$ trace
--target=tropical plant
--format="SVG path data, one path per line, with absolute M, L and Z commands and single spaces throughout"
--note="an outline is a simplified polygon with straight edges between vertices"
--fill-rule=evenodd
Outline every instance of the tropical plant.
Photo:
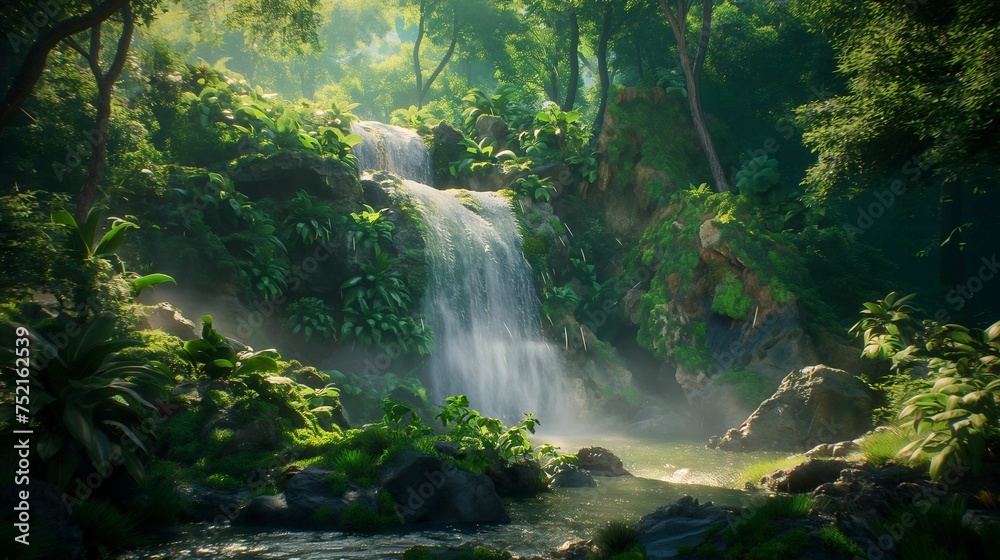
M 459 143 L 465 147 L 465 151 L 459 159 L 450 163 L 449 168 L 451 175 L 455 177 L 463 177 L 488 172 L 498 163 L 516 158 L 516 154 L 509 150 L 502 150 L 494 153 L 495 149 L 490 138 L 484 138 L 478 143 L 468 139 L 464 138 Z
M 556 189 L 550 178 L 541 178 L 533 174 L 517 180 L 518 192 L 520 195 L 530 197 L 537 201 L 549 202 L 552 194 Z
M 394 311 L 405 312 L 409 309 L 410 295 L 402 276 L 394 267 L 399 261 L 390 257 L 385 253 L 378 253 L 371 261 L 360 266 L 361 274 L 350 278 L 341 285 L 345 310 L 356 310 L 363 313 L 373 309 L 384 308 Z
M 324 338 L 336 338 L 337 326 L 333 310 L 320 299 L 313 297 L 303 297 L 288 305 L 289 316 L 285 324 L 294 335 L 303 335 L 308 342 L 314 334 Z
M 514 426 L 505 426 L 501 420 L 481 415 L 477 410 L 470 408 L 470 401 L 466 395 L 446 397 L 445 405 L 435 418 L 441 421 L 444 427 L 452 426 L 449 435 L 466 449 L 495 452 L 507 460 L 524 457 L 530 457 L 533 448 L 527 434 L 534 434 L 539 422 L 532 413 L 526 413 L 520 423 Z
M 377 256 L 383 249 L 382 243 L 392 243 L 392 233 L 395 227 L 392 222 L 385 220 L 384 212 L 389 209 L 384 208 L 377 211 L 368 205 L 363 205 L 363 210 L 357 213 L 353 212 L 349 215 L 352 221 L 351 229 L 356 244 L 360 244 L 367 250 L 374 249 Z
M 571 286 L 546 286 L 543 293 L 545 298 L 554 305 L 567 310 L 571 313 L 575 311 L 580 304 L 582 299 Z
M 201 338 L 186 341 L 181 350 L 181 356 L 195 367 L 196 371 L 211 379 L 230 378 L 245 376 L 251 373 L 265 373 L 278 371 L 278 361 L 281 357 L 274 349 L 255 352 L 251 350 L 237 351 L 229 341 L 213 327 L 213 319 L 209 314 L 201 317 L 202 323 Z
M 534 128 L 524 132 L 520 135 L 520 144 L 525 151 L 526 155 L 539 162 L 551 161 L 578 154 L 582 152 L 589 142 L 590 135 L 580 123 L 580 114 L 575 111 L 562 111 L 556 104 L 551 104 L 536 114 Z
M 739 172 L 735 176 L 737 188 L 741 194 L 750 195 L 762 195 L 781 182 L 778 172 L 778 161 L 765 154 L 747 161 Z
M 687 98 L 687 85 L 686 80 L 681 71 L 676 68 L 671 68 L 659 67 L 656 69 L 657 85 L 663 88 L 668 95 L 676 95 L 680 97 Z
M 34 448 L 40 463 L 46 468 L 48 479 L 65 489 L 85 457 L 102 476 L 109 476 L 115 464 L 123 464 L 131 477 L 141 484 L 144 479 L 144 468 L 138 452 L 149 452 L 145 444 L 153 435 L 146 426 L 156 417 L 156 408 L 138 393 L 138 383 L 147 383 L 158 387 L 170 383 L 171 373 L 159 363 L 146 363 L 124 359 L 120 352 L 138 343 L 115 336 L 116 318 L 108 313 L 101 313 L 79 326 L 79 334 L 58 345 L 45 336 L 24 327 L 17 327 L 19 338 L 31 337 L 38 356 L 52 356 L 48 360 L 34 359 L 30 362 L 41 369 L 30 376 L 31 397 L 29 418 L 33 419 L 37 442 Z M 17 350 L 9 349 L 4 352 L 11 358 L 8 364 L 29 367 L 20 346 Z M 6 425 L 11 427 L 15 408 L 4 407 Z M 15 386 L 11 378 L 9 386 Z
M 928 319 L 919 324 L 913 316 L 915 310 L 909 303 L 913 296 L 898 297 L 894 292 L 881 301 L 865 303 L 864 316 L 850 331 L 863 339 L 865 347 L 863 355 L 870 358 L 891 358 L 894 371 L 908 373 L 918 367 L 925 368 L 932 386 L 906 401 L 899 415 L 904 427 L 912 429 L 917 434 L 917 439 L 899 450 L 899 454 L 915 462 L 924 452 L 930 456 L 930 476 L 936 480 L 949 468 L 955 465 L 967 466 L 977 473 L 989 446 L 1000 440 L 1000 321 L 982 330 L 954 324 L 943 325 Z
M 595 151 L 589 152 L 584 151 L 567 157 L 565 161 L 568 165 L 573 166 L 580 180 L 590 183 L 594 183 L 597 179 L 599 168 L 599 161 L 600 153 Z
M 98 231 L 103 209 L 95 207 L 89 211 L 84 224 L 80 226 L 69 212 L 63 209 L 56 210 L 52 215 L 52 222 L 66 227 L 68 231 L 67 251 L 81 259 L 102 258 L 117 261 L 120 273 L 125 274 L 132 288 L 133 295 L 137 295 L 144 289 L 165 282 L 176 283 L 172 277 L 158 273 L 146 275 L 130 274 L 125 272 L 124 265 L 116 253 L 129 229 L 139 229 L 138 224 L 127 219 L 113 218 L 110 230 L 98 239 Z
M 329 204 L 323 202 L 319 202 L 317 198 L 303 191 L 299 191 L 294 199 L 288 202 L 285 217 L 281 225 L 282 234 L 286 239 L 307 247 L 317 243 L 325 245 L 329 244 L 333 234 L 333 224 L 337 214 Z
M 467 106 L 463 113 L 464 121 L 464 127 L 467 133 L 474 134 L 476 122 L 480 117 L 485 115 L 499 118 L 504 121 L 512 132 L 520 132 L 530 126 L 534 117 L 534 111 L 518 103 L 515 98 L 519 92 L 519 87 L 509 84 L 500 84 L 495 89 L 493 94 L 488 94 L 477 88 L 471 88 L 463 99 Z
M 401 108 L 392 112 L 390 123 L 395 126 L 399 126 L 416 130 L 437 124 L 439 121 L 430 110 L 425 107 L 420 109 L 416 105 L 412 105 L 406 109 Z
M 266 301 L 275 300 L 282 296 L 287 289 L 288 264 L 284 260 L 268 254 L 261 249 L 248 250 L 245 257 L 239 259 L 240 269 L 240 278 L 245 288 L 251 293 Z

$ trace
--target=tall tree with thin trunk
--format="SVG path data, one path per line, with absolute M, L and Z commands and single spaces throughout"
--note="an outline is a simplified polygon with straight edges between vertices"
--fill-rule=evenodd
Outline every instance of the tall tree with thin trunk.
M 571 111 L 575 105 L 578 88 L 580 69 L 579 53 L 580 39 L 580 29 L 577 10 L 576 6 L 570 5 L 567 11 L 567 17 L 569 25 L 570 40 L 569 53 L 569 74 L 568 78 L 566 99 L 561 105 L 562 111 Z
M 106 72 L 101 65 L 102 35 L 103 22 L 99 22 L 91 28 L 88 48 L 83 47 L 70 36 L 64 41 L 85 59 L 95 79 L 98 92 L 96 106 L 95 133 L 91 135 L 93 143 L 87 176 L 79 194 L 75 214 L 78 223 L 83 223 L 96 198 L 107 157 L 107 139 L 109 130 L 112 106 L 112 96 L 114 85 L 122 71 L 134 33 L 134 17 L 130 5 L 126 3 L 121 9 L 122 29 L 112 61 Z
M 702 4 L 702 22 L 694 62 L 690 60 L 687 38 L 687 16 L 694 3 L 690 3 L 686 0 L 659 0 L 660 5 L 669 23 L 675 37 L 681 67 L 684 73 L 688 92 L 688 99 L 693 123 L 703 150 L 708 160 L 713 180 L 714 191 L 727 193 L 731 189 L 709 133 L 701 102 L 700 79 L 711 34 L 711 22 L 713 7 L 712 0 L 700 0 Z
M 598 73 L 600 85 L 600 102 L 597 115 L 593 126 L 594 138 L 600 133 L 602 127 L 607 106 L 611 82 L 610 77 L 608 58 L 609 43 L 614 24 L 614 3 L 606 2 L 602 11 L 601 22 L 596 55 L 598 63 Z
M 459 10 L 456 5 L 446 6 L 431 0 L 419 0 L 419 18 L 417 36 L 414 44 L 412 56 L 414 72 L 416 80 L 416 101 L 417 107 L 422 107 L 433 83 L 452 59 L 458 46 L 461 30 L 461 24 Z M 432 73 L 425 81 L 423 75 L 421 59 L 421 48 L 428 33 L 428 27 L 435 12 L 439 10 L 443 11 L 450 8 L 451 13 L 451 36 L 449 45 L 444 55 Z

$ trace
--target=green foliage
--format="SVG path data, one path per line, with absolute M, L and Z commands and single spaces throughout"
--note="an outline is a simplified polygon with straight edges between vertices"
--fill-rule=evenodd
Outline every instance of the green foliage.
M 526 130 L 520 134 L 519 140 L 525 154 L 537 163 L 551 161 L 581 154 L 587 146 L 591 135 L 580 122 L 581 116 L 577 111 L 562 111 L 557 104 L 551 104 L 536 114 L 533 130 Z
M 333 237 L 333 220 L 337 215 L 334 209 L 327 203 L 319 202 L 317 198 L 303 191 L 299 191 L 294 199 L 288 202 L 286 208 L 286 213 L 281 225 L 282 234 L 285 238 L 306 248 L 315 244 L 328 245 Z
M 619 554 L 631 552 L 638 544 L 638 531 L 634 524 L 624 521 L 610 521 L 599 529 L 594 536 L 593 542 L 601 559 L 617 558 Z M 640 550 L 639 559 L 643 557 Z
M 43 216 L 47 215 L 44 200 L 39 198 L 45 195 L 29 192 L 11 194 L 0 197 L 0 229 L 5 235 L 0 247 L 0 290 L 4 295 L 3 300 L 15 301 L 48 284 L 57 252 L 49 236 L 51 225 Z
M 495 149 L 490 138 L 485 138 L 478 143 L 468 139 L 464 138 L 459 143 L 466 148 L 459 159 L 449 163 L 449 171 L 453 177 L 463 177 L 486 173 L 494 169 L 498 163 L 515 158 L 516 154 L 509 150 L 502 150 L 495 153 Z
M 451 427 L 449 434 L 450 438 L 459 443 L 466 449 L 493 452 L 508 460 L 528 456 L 533 449 L 527 435 L 535 433 L 535 428 L 539 423 L 532 413 L 526 413 L 523 420 L 517 425 L 509 427 L 504 425 L 501 420 L 483 416 L 477 411 L 470 408 L 469 399 L 464 395 L 447 397 L 445 405 L 435 418 L 441 421 L 444 427 Z
M 230 342 L 213 328 L 212 316 L 206 315 L 202 317 L 201 338 L 186 341 L 181 352 L 182 357 L 191 363 L 198 373 L 213 379 L 241 377 L 256 373 L 264 373 L 277 372 L 279 355 L 275 350 L 251 351 L 237 352 Z
M 337 159 L 356 172 L 358 163 L 350 149 L 364 140 L 350 131 L 350 125 L 358 119 L 352 112 L 357 104 L 343 104 L 333 101 L 326 107 L 315 107 L 307 103 L 294 104 L 264 92 L 260 86 L 253 87 L 239 76 L 225 76 L 214 70 L 203 67 L 197 80 L 199 92 L 188 91 L 182 92 L 182 101 L 187 104 L 189 117 L 207 130 L 216 129 L 220 123 L 230 127 L 252 143 L 263 156 L 271 155 L 281 150 L 302 151 Z
M 331 466 L 336 470 L 342 472 L 351 480 L 363 485 L 370 484 L 378 473 L 375 461 L 372 456 L 360 449 L 353 449 L 343 451 L 332 461 Z
M 876 530 L 883 534 L 893 529 L 897 534 L 900 527 L 906 528 L 895 543 L 897 553 L 900 558 L 986 558 L 995 556 L 997 522 L 985 523 L 974 526 L 963 521 L 967 506 L 960 497 L 951 496 L 945 499 L 924 503 L 907 504 L 896 507 L 876 525 Z
M 500 84 L 495 89 L 493 94 L 488 94 L 477 88 L 473 88 L 468 91 L 463 99 L 467 107 L 463 113 L 465 130 L 469 135 L 474 135 L 476 131 L 475 126 L 478 118 L 485 115 L 499 118 L 507 124 L 510 136 L 515 136 L 529 127 L 534 117 L 534 112 L 529 108 L 517 102 L 517 97 L 524 95 L 517 86 L 510 84 Z
M 816 504 L 811 494 L 792 494 L 790 495 L 780 495 L 768 496 L 756 495 L 751 498 L 748 507 L 757 515 L 761 515 L 769 519 L 794 519 L 808 516 Z
M 48 479 L 59 487 L 67 487 L 85 457 L 100 474 L 108 475 L 114 462 L 124 463 L 127 472 L 140 484 L 144 479 L 144 468 L 138 452 L 148 452 L 146 444 L 152 435 L 148 426 L 156 416 L 155 407 L 137 392 L 137 382 L 144 382 L 157 386 L 169 382 L 169 375 L 163 365 L 125 360 L 119 352 L 137 343 L 115 337 L 115 318 L 108 314 L 101 314 L 74 328 L 78 334 L 59 346 L 44 335 L 20 327 L 33 341 L 33 347 L 51 356 L 49 360 L 32 362 L 44 364 L 31 378 L 31 398 L 30 416 L 35 422 L 36 443 L 35 450 L 39 464 L 44 466 Z M 3 353 L 10 358 L 3 373 L 13 387 L 14 357 L 24 355 L 20 346 L 17 350 L 5 349 Z M 12 425 L 14 407 L 5 408 L 7 429 Z
M 556 189 L 550 178 L 541 178 L 533 174 L 517 180 L 518 189 L 519 195 L 529 197 L 537 201 L 547 202 L 551 199 L 551 195 Z
M 736 399 L 744 406 L 750 409 L 755 409 L 765 400 L 771 397 L 777 388 L 774 383 L 755 371 L 742 368 L 734 368 L 717 375 L 712 378 L 715 383 L 731 386 Z
M 382 525 L 379 515 L 360 503 L 356 502 L 350 502 L 345 508 L 340 518 L 340 524 L 343 529 L 351 532 L 364 533 L 373 533 L 381 529 Z
M 730 273 L 720 285 L 711 305 L 711 310 L 715 313 L 739 320 L 745 319 L 748 312 L 753 305 L 753 301 L 744 294 L 744 288 L 742 282 Z
M 436 125 L 440 120 L 427 108 L 418 108 L 414 104 L 405 109 L 398 109 L 394 111 L 391 116 L 390 124 L 401 127 L 417 130 Z
M 351 213 L 350 217 L 353 223 L 350 227 L 356 244 L 360 243 L 366 250 L 374 250 L 377 257 L 386 247 L 382 243 L 392 244 L 392 233 L 395 227 L 393 223 L 385 220 L 383 214 L 387 209 L 374 210 L 371 206 L 364 205 L 364 211 L 357 213 Z
M 909 454 L 910 460 L 916 461 L 924 452 L 930 456 L 930 474 L 935 481 L 952 465 L 969 466 L 977 473 L 988 446 L 1000 439 L 1000 379 L 995 371 L 995 365 L 1000 358 L 1000 321 L 985 329 L 972 329 L 953 324 L 944 325 L 928 320 L 918 323 L 914 315 L 916 309 L 909 303 L 913 296 L 899 297 L 893 292 L 882 300 L 866 303 L 862 318 L 850 331 L 865 341 L 863 355 L 870 358 L 890 358 L 895 371 L 906 374 L 916 367 L 926 368 L 933 385 L 927 390 L 908 399 L 899 414 L 904 426 L 912 429 L 919 437 L 899 451 L 901 455 Z
M 750 195 L 763 195 L 779 184 L 780 178 L 777 170 L 779 161 L 764 155 L 748 160 L 736 175 L 736 187 L 741 194 Z
M 824 527 L 818 532 L 818 536 L 823 545 L 838 553 L 845 558 L 854 558 L 865 555 L 860 546 L 849 539 L 834 525 L 829 525 Z
M 320 299 L 312 297 L 303 297 L 288 305 L 287 311 L 289 316 L 285 323 L 294 335 L 303 335 L 307 341 L 311 340 L 313 334 L 326 339 L 335 339 L 338 329 L 334 315 L 334 310 L 327 305 Z
M 235 490 L 244 486 L 242 481 L 229 474 L 223 473 L 216 473 L 208 476 L 205 480 L 209 486 L 217 490 Z
M 803 527 L 779 532 L 776 523 L 761 516 L 752 521 L 745 522 L 733 533 L 730 545 L 725 554 L 726 560 L 790 560 L 799 557 L 807 548 L 809 541 L 809 535 Z
M 334 496 L 342 496 L 346 490 L 349 484 L 348 476 L 343 472 L 339 471 L 334 471 L 325 476 L 324 480 L 327 484 L 330 491 Z
M 798 465 L 808 460 L 804 455 L 794 455 L 786 457 L 766 458 L 759 459 L 747 466 L 740 475 L 740 481 L 747 482 L 757 485 L 762 477 L 780 469 L 788 469 Z
M 879 430 L 864 438 L 860 444 L 860 451 L 865 460 L 872 465 L 878 466 L 889 463 L 906 464 L 914 465 L 919 464 L 919 456 L 916 461 L 900 456 L 899 452 L 915 439 L 913 433 L 907 433 L 901 429 Z

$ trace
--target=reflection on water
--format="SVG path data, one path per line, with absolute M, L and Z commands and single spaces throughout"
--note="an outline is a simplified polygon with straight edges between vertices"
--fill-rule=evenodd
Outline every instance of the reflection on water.
M 469 543 L 508 550 L 518 555 L 545 554 L 568 541 L 590 538 L 595 529 L 609 520 L 626 518 L 634 520 L 687 494 L 720 504 L 738 505 L 743 497 L 739 476 L 745 467 L 763 454 L 737 454 L 705 449 L 700 442 L 665 442 L 622 436 L 545 436 L 545 440 L 561 446 L 564 452 L 576 452 L 580 447 L 598 445 L 613 450 L 637 478 L 598 478 L 598 487 L 561 489 L 532 499 L 506 501 L 512 523 L 499 526 L 453 528 L 362 536 L 331 532 L 250 532 L 225 528 L 208 531 L 191 526 L 170 542 L 124 555 L 122 559 L 206 559 L 219 558 L 304 560 L 342 558 L 399 558 L 407 548 L 418 545 L 431 546 L 435 545 L 456 546 Z

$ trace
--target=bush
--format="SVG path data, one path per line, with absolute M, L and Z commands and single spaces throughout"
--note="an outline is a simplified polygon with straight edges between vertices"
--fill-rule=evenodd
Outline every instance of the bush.
M 332 462 L 332 467 L 337 470 L 345 474 L 349 480 L 357 482 L 364 485 L 370 483 L 378 473 L 377 467 L 373 458 L 367 453 L 358 449 L 344 450 Z
M 598 530 L 594 537 L 593 542 L 601 558 L 609 559 L 617 554 L 628 552 L 638 544 L 638 531 L 634 524 L 624 521 L 610 521 Z

